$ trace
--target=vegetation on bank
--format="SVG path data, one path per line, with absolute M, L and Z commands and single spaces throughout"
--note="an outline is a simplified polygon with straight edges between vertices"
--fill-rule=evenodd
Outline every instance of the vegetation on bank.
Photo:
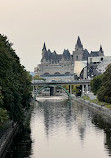
M 24 111 L 26 111 L 30 108 L 31 92 L 31 77 L 27 71 L 25 69 L 20 63 L 20 60 L 15 51 L 12 47 L 12 43 L 9 43 L 9 42 L 6 36 L 0 34 L 0 112 L 0 118 L 2 117 L 4 119 L 0 119 L 0 125 L 1 124 L 8 118 L 9 118 L 15 122 L 20 123 L 18 124 L 23 124 L 24 118 Z
M 96 94 L 99 101 L 104 102 L 111 104 L 111 64 L 109 64 L 106 70 L 102 75 L 94 77 L 92 81 L 91 82 L 91 90 L 92 90 L 94 94 Z
M 0 108 L 0 129 L 2 127 L 4 122 L 6 122 L 9 118 L 7 110 Z

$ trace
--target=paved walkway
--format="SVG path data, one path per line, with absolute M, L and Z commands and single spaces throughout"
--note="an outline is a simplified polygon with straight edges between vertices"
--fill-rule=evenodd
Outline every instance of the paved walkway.
M 95 95 L 91 92 L 88 92 L 90 93 L 85 94 L 89 96 L 91 100 L 96 99 L 97 96 Z

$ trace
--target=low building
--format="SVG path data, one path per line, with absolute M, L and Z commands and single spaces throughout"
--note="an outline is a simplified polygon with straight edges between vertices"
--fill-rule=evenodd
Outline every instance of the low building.
M 93 77 L 104 73 L 105 72 L 108 65 L 111 64 L 111 56 L 99 56 L 97 57 L 88 57 L 88 75 L 90 78 L 94 78 Z

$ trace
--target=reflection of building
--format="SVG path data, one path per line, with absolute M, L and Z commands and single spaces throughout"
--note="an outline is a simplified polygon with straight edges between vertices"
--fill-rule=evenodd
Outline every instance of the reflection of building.
M 62 54 L 57 54 L 56 51 L 52 52 L 48 49 L 48 51 L 44 42 L 44 45 L 42 50 L 42 54 L 41 65 L 40 63 L 36 69 L 35 67 L 35 73 L 36 73 L 43 77 L 48 77 L 53 78 L 58 76 L 60 80 L 63 76 L 70 77 L 68 78 L 73 79 L 74 72 L 75 73 L 77 73 L 77 68 L 78 69 L 76 64 L 79 63 L 75 61 L 79 61 L 81 69 L 80 71 L 85 67 L 88 65 L 86 63 L 83 68 L 83 64 L 84 62 L 85 64 L 88 58 L 89 57 L 93 57 L 104 56 L 104 53 L 101 46 L 100 45 L 100 50 L 95 52 L 93 51 L 92 50 L 90 54 L 87 49 L 84 49 L 80 39 L 80 37 L 78 37 L 77 42 L 75 46 L 75 51 L 74 49 L 73 54 L 70 54 L 69 50 L 64 50 Z M 75 74 L 79 76 L 80 78 L 80 73 L 79 71 L 79 74 Z M 81 66 L 82 64 L 82 68 Z M 87 75 L 86 76 L 87 78 Z

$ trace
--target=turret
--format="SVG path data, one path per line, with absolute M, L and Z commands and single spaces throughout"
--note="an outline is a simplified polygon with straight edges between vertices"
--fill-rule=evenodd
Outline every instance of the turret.
M 75 46 L 75 50 L 83 50 L 83 46 L 81 42 L 79 35 L 77 41 L 77 42 Z
M 101 45 L 100 46 L 99 55 L 102 56 L 104 56 L 104 52 Z
M 44 55 L 47 51 L 45 43 L 45 41 L 43 46 L 42 53 L 42 57 L 43 59 Z
M 82 61 L 83 59 L 83 52 L 84 54 L 83 46 L 81 42 L 79 35 L 77 41 L 77 42 L 75 46 L 75 51 L 73 51 L 73 61 Z
M 43 49 L 41 50 L 46 50 L 46 46 L 44 41 Z

